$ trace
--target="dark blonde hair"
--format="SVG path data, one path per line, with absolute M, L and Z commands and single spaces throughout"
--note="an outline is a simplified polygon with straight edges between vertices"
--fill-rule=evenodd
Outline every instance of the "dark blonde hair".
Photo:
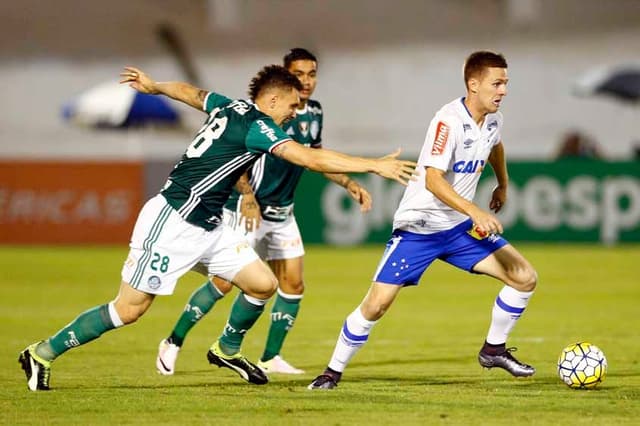
M 268 65 L 261 69 L 251 81 L 249 85 L 248 93 L 252 102 L 266 89 L 273 88 L 277 88 L 285 90 L 290 89 L 302 90 L 302 85 L 298 79 L 285 68 L 279 65 Z

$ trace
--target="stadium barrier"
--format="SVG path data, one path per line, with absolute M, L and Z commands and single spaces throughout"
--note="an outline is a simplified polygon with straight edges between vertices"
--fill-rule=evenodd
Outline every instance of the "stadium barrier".
M 510 185 L 507 204 L 499 216 L 505 228 L 505 237 L 513 241 L 532 241 L 600 242 L 608 244 L 640 241 L 640 162 L 609 162 L 579 159 L 551 162 L 509 162 Z M 305 243 L 326 243 L 342 245 L 387 241 L 391 231 L 393 216 L 405 188 L 396 183 L 372 175 L 362 175 L 354 177 L 369 190 L 374 200 L 372 211 L 363 215 L 342 188 L 329 182 L 320 174 L 308 172 L 303 177 L 296 199 L 295 212 Z M 492 171 L 489 166 L 482 177 L 475 200 L 482 206 L 487 206 L 495 183 Z
M 2 160 L 0 164 L 0 243 L 21 244 L 98 244 L 127 244 L 140 207 L 162 187 L 173 164 L 167 161 L 141 163 L 135 162 L 51 162 Z M 505 236 L 511 241 L 533 241 L 599 242 L 610 244 L 621 242 L 640 242 L 640 162 L 606 162 L 591 160 L 564 160 L 553 162 L 509 162 L 510 184 L 508 202 L 499 216 L 505 227 Z M 372 212 L 362 214 L 343 189 L 327 180 L 319 173 L 308 172 L 303 175 L 296 197 L 295 212 L 305 243 L 325 243 L 339 245 L 386 242 L 391 232 L 393 215 L 403 194 L 404 186 L 372 175 L 354 175 L 372 194 L 374 202 Z M 487 205 L 495 182 L 490 166 L 482 176 L 476 198 L 479 205 Z
M 16 161 L 2 160 L 0 164 L 0 242 L 14 244 L 97 244 L 124 243 L 128 241 L 140 207 L 143 201 L 143 168 L 141 163 L 118 162 Z

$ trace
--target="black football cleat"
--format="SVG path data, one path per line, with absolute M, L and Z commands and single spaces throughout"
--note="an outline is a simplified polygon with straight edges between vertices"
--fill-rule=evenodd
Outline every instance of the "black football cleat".
M 532 376 L 535 372 L 535 368 L 527 364 L 525 364 L 517 360 L 511 353 L 516 351 L 518 349 L 511 347 L 495 354 L 491 354 L 484 350 L 481 350 L 478 355 L 478 360 L 481 366 L 489 369 L 495 367 L 501 368 L 507 371 L 515 377 L 525 377 Z
M 35 353 L 35 349 L 38 343 L 34 343 L 21 352 L 18 360 L 26 376 L 28 389 L 32 391 L 48 391 L 49 389 L 50 372 L 51 362 L 40 358 Z
M 268 376 L 256 365 L 252 363 L 245 357 L 239 353 L 232 355 L 225 355 L 220 349 L 218 342 L 216 342 L 210 349 L 207 354 L 207 358 L 210 364 L 231 369 L 237 373 L 246 381 L 253 384 L 262 385 L 268 383 Z
M 323 373 L 315 378 L 306 388 L 312 390 L 319 389 L 326 390 L 333 389 L 337 387 L 341 377 L 342 373 L 333 370 L 327 367 Z

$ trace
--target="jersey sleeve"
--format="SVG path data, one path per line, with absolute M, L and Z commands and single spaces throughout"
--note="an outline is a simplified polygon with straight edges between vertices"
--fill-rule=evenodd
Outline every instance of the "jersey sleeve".
M 458 141 L 455 139 L 459 138 L 458 132 L 456 132 L 455 119 L 437 115 L 430 124 L 418 162 L 419 166 L 432 167 L 443 171 L 447 171 L 456 145 Z
M 322 139 L 323 119 L 324 115 L 323 112 L 322 107 L 320 103 L 316 101 L 315 106 L 317 110 L 317 122 L 318 124 L 317 137 L 314 137 L 311 146 L 313 148 L 322 148 Z
M 255 153 L 267 153 L 272 151 L 277 146 L 284 142 L 291 140 L 293 139 L 288 135 L 269 118 L 255 120 L 251 125 L 247 134 L 245 142 L 248 150 Z
M 498 127 L 497 125 L 498 130 L 497 131 L 494 139 L 492 142 L 492 148 L 501 142 L 502 142 L 503 117 L 502 113 L 499 110 L 496 115 L 497 115 L 497 121 Z
M 203 103 L 203 110 L 209 114 L 214 109 L 226 105 L 232 101 L 231 99 L 212 91 L 207 94 Z

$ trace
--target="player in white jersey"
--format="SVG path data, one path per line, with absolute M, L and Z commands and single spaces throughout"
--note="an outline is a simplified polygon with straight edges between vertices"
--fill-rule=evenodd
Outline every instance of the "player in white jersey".
M 442 107 L 431 121 L 418 162 L 422 167 L 418 167 L 419 178 L 409 184 L 394 216 L 393 229 L 400 229 L 420 234 L 429 234 L 447 230 L 469 219 L 469 216 L 453 208 L 424 187 L 426 166 L 445 171 L 444 178 L 458 195 L 467 200 L 473 200 L 479 179 L 493 148 L 501 142 L 502 115 L 499 111 L 487 114 L 481 127 L 475 123 L 464 102 L 466 98 L 458 98 Z
M 485 368 L 500 367 L 515 376 L 532 376 L 534 368 L 517 360 L 512 354 L 515 348 L 506 348 L 507 337 L 527 305 L 536 285 L 537 275 L 530 263 L 511 245 L 499 235 L 504 229 L 495 215 L 473 203 L 480 174 L 487 163 L 493 168 L 498 184 L 493 192 L 489 208 L 498 213 L 506 200 L 508 177 L 501 135 L 502 117 L 498 110 L 506 93 L 507 77 L 507 63 L 502 55 L 485 51 L 471 53 L 465 62 L 464 73 L 467 95 L 449 103 L 439 110 L 430 124 L 418 163 L 419 179 L 408 184 L 394 218 L 394 231 L 376 271 L 369 291 L 362 302 L 345 320 L 331 359 L 325 371 L 308 385 L 309 389 L 331 389 L 336 387 L 349 361 L 368 339 L 371 329 L 389 308 L 403 286 L 417 285 L 421 276 L 434 260 L 439 259 L 469 272 L 491 276 L 505 283 L 494 303 L 489 331 L 478 356 L 479 363 Z

